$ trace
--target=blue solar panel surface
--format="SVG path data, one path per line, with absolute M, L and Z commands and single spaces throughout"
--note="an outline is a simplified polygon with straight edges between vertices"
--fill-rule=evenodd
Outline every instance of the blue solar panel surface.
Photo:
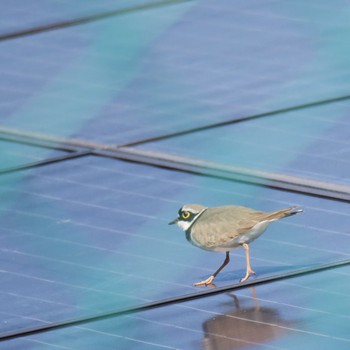
M 95 157 L 85 157 L 78 160 L 64 162 L 20 173 L 2 176 L 2 237 L 1 242 L 3 301 L 3 319 L 8 319 L 7 329 L 26 327 L 34 316 L 38 323 L 67 319 L 95 312 L 138 305 L 150 301 L 185 294 L 195 290 L 191 283 L 210 275 L 223 258 L 220 254 L 209 253 L 195 248 L 186 242 L 183 231 L 166 226 L 184 203 L 191 201 L 209 205 L 223 205 L 232 203 L 271 211 L 293 204 L 302 206 L 306 214 L 274 224 L 266 234 L 252 245 L 252 263 L 260 277 L 327 262 L 340 261 L 349 256 L 350 236 L 347 230 L 350 218 L 347 209 L 347 204 L 247 185 L 185 174 L 162 169 Z M 233 264 L 215 280 L 218 286 L 236 283 L 244 274 L 244 254 L 242 250 L 233 255 Z M 13 306 L 17 311 L 15 323 L 11 322 Z
M 276 283 L 223 294 L 216 296 L 164 307 L 132 315 L 51 332 L 16 340 L 9 343 L 0 344 L 0 349 L 53 349 L 57 348 L 70 349 L 120 348 L 145 349 L 234 349 L 249 348 L 275 349 L 316 348 L 326 349 L 333 347 L 343 350 L 348 349 L 350 340 L 348 329 L 349 314 L 344 311 L 344 307 L 349 307 L 348 296 L 344 291 L 347 287 L 346 279 L 349 275 L 349 267 L 305 277 L 294 278 L 286 282 Z M 332 302 L 323 302 L 330 299 Z
M 88 23 L 3 41 L 0 56 L 1 78 L 0 87 L 5 102 L 0 107 L 0 123 L 4 125 L 68 137 L 74 136 L 106 143 L 123 144 L 145 138 L 207 124 L 346 95 L 349 91 L 348 62 L 349 45 L 347 39 L 350 26 L 346 14 L 347 5 L 342 2 L 293 1 L 289 2 L 271 1 L 267 4 L 261 2 L 231 1 L 186 1 Z M 65 2 L 58 6 L 70 12 L 72 5 L 64 6 Z M 82 7 L 97 6 L 89 2 L 86 6 L 80 3 Z M 109 1 L 98 6 L 111 6 Z
M 4 171 L 8 169 L 26 164 L 30 164 L 54 157 L 59 156 L 64 154 L 65 152 L 57 150 L 50 149 L 39 147 L 1 140 L 0 141 L 0 146 L 1 150 L 0 157 L 0 171 Z
M 349 66 L 348 62 L 349 4 L 340 0 L 330 3 L 326 1 L 194 1 L 78 1 L 73 5 L 69 2 L 26 1 L 4 2 L 0 17 L 0 161 L 0 349 L 221 349 L 331 349 L 348 349 L 350 344 L 348 283 L 350 245 L 348 197 L 334 195 L 339 188 L 349 194 Z M 177 216 L 178 208 L 187 203 L 198 203 L 210 206 L 234 204 L 270 211 L 294 205 L 304 208 L 304 213 L 272 224 L 264 235 L 251 245 L 252 265 L 257 274 L 246 287 L 238 283 L 245 273 L 245 256 L 242 248 L 231 253 L 231 263 L 216 277 L 215 286 L 194 287 L 193 283 L 210 276 L 223 261 L 225 255 L 203 251 L 190 245 L 179 228 L 166 225 Z M 237 181 L 214 172 L 209 176 L 194 172 L 181 162 L 181 156 L 189 162 L 202 162 L 219 171 L 221 165 L 295 178 L 291 187 L 270 179 Z M 300 185 L 304 178 L 322 187 L 318 193 Z
M 97 2 L 90 0 L 78 0 L 73 3 L 69 1 L 65 0 L 56 1 L 34 0 L 30 2 L 23 0 L 17 0 L 13 1 L 5 0 L 3 3 L 3 10 L 0 14 L 0 29 L 1 35 L 6 35 L 28 31 L 32 29 L 47 26 L 51 26 L 58 23 L 75 20 L 107 13 L 111 11 L 122 11 L 134 6 L 138 6 L 149 3 L 147 0 L 118 0 L 118 2 L 111 0 L 102 0 Z
M 258 169 L 274 173 L 279 173 L 341 184 L 349 185 L 350 161 L 349 153 L 350 147 L 350 124 L 348 116 L 349 103 L 344 101 L 315 107 L 265 117 L 252 121 L 247 121 L 201 131 L 144 144 L 140 147 L 154 151 L 159 151 L 192 158 L 212 161 L 228 165 L 238 165 L 249 168 Z

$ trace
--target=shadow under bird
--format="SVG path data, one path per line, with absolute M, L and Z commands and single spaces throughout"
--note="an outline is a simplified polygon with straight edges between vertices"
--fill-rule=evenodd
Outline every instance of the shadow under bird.
M 264 232 L 271 222 L 299 213 L 303 212 L 303 210 L 292 207 L 272 212 L 263 212 L 240 206 L 228 205 L 229 206 L 207 207 L 196 204 L 186 204 L 179 210 L 177 218 L 168 224 L 176 224 L 185 231 L 187 240 L 194 245 L 207 251 L 222 252 L 227 253 L 223 264 L 207 279 L 194 284 L 199 286 L 212 284 L 215 278 L 224 267 L 229 263 L 230 259 L 229 253 L 233 249 L 243 247 L 246 255 L 246 274 L 239 282 L 243 282 L 247 280 L 251 274 L 256 274 L 251 267 L 250 260 L 249 244 L 257 238 Z

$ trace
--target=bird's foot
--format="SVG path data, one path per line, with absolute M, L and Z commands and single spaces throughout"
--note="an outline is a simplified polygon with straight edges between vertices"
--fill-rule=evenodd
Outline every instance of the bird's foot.
M 252 274 L 256 275 L 255 271 L 251 270 L 253 269 L 248 269 L 250 270 L 247 270 L 245 277 L 240 280 L 240 283 L 244 282 L 249 279 L 250 275 Z
M 208 278 L 208 279 L 195 283 L 194 286 L 206 286 L 211 285 L 215 277 L 213 275 Z

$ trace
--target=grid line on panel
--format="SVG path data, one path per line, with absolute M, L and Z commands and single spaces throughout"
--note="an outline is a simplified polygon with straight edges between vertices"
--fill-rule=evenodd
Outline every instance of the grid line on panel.
M 319 101 L 315 101 L 299 105 L 284 108 L 276 110 L 253 115 L 245 116 L 221 122 L 209 124 L 202 126 L 185 130 L 179 131 L 172 133 L 161 135 L 154 137 L 127 143 L 128 144 L 118 145 L 121 147 L 134 146 L 141 145 L 146 143 L 158 141 L 171 138 L 211 129 L 225 126 L 246 121 L 287 113 L 300 110 L 329 104 L 348 100 L 350 99 L 350 95 L 344 95 L 346 96 L 341 96 L 327 99 Z
M 34 168 L 42 166 L 72 159 L 74 159 L 86 156 L 91 154 L 91 152 L 89 151 L 76 151 L 78 152 L 73 152 L 59 156 L 46 159 L 30 163 L 27 163 L 16 166 L 3 169 L 0 169 L 0 175 L 5 174 L 16 172 L 23 170 Z
M 143 11 L 176 4 L 181 3 L 192 1 L 193 0 L 164 0 L 160 1 L 156 1 L 138 5 L 122 9 L 118 9 L 100 13 L 95 14 L 90 16 L 75 18 L 75 19 L 58 22 L 45 25 L 15 32 L 0 35 L 0 41 L 3 41 L 22 37 L 41 33 L 64 28 L 70 27 L 97 21 L 106 19 L 112 17 L 129 14 L 134 12 Z
M 82 147 L 66 144 L 63 142 L 58 143 L 58 142 L 54 140 L 46 139 L 44 135 L 38 136 L 31 135 L 25 131 L 19 131 L 15 132 L 14 129 L 8 129 L 0 126 L 0 140 L 13 143 L 33 146 L 48 149 L 50 149 L 67 152 L 76 152 L 82 149 Z
M 52 135 L 24 130 L 22 130 L 15 128 L 11 128 L 4 126 L 0 126 L 0 139 L 8 141 L 30 145 L 39 147 L 48 148 L 70 152 L 74 152 L 80 150 L 86 150 L 105 149 L 109 147 L 115 148 L 115 146 L 100 144 L 87 140 L 62 138 L 55 135 Z
M 250 168 L 224 164 L 186 157 L 181 157 L 163 152 L 155 152 L 135 147 L 126 147 L 115 145 L 101 144 L 87 140 L 75 139 L 66 139 L 46 134 L 36 133 L 5 127 L 0 127 L 0 137 L 5 139 L 7 138 L 13 142 L 17 142 L 37 146 L 60 149 L 70 152 L 74 151 L 78 152 L 78 157 L 82 155 L 91 155 L 109 157 L 157 167 L 161 167 L 184 172 L 192 173 L 234 181 L 238 181 L 273 188 L 316 196 L 329 199 L 350 202 L 350 186 L 343 184 L 339 184 L 311 179 L 285 174 L 279 174 Z M 32 164 L 21 166 L 17 169 L 6 169 L 5 172 L 11 172 L 25 168 L 31 168 L 36 166 L 36 162 Z M 42 165 L 49 164 L 51 160 L 46 160 L 37 164 Z M 53 161 L 65 160 L 65 157 L 59 158 Z M 67 158 L 74 157 L 74 154 Z
M 123 310 L 119 309 L 115 311 L 106 312 L 92 316 L 79 318 L 62 322 L 52 323 L 20 331 L 9 332 L 0 336 L 0 342 L 6 341 L 18 338 L 51 331 L 74 326 L 78 326 L 89 323 L 108 319 L 116 317 L 154 309 L 174 304 L 193 300 L 205 297 L 238 290 L 250 287 L 272 283 L 274 282 L 321 272 L 328 270 L 350 265 L 350 259 L 323 264 L 320 264 L 315 266 L 303 268 L 273 276 L 269 276 L 264 278 L 247 281 L 243 283 L 230 285 L 211 289 L 203 291 L 156 301 L 133 307 L 127 308 Z
M 93 153 L 97 155 L 121 159 L 138 163 L 151 165 L 189 173 L 224 179 L 231 181 L 236 181 L 298 193 L 347 202 L 350 202 L 350 186 L 304 178 L 296 176 L 290 176 L 286 174 L 279 174 L 241 167 L 235 166 L 228 166 L 223 164 L 184 157 L 180 157 L 165 153 L 154 152 L 130 147 L 125 147 L 121 148 L 117 148 L 113 151 L 109 150 L 97 150 Z
M 292 106 L 284 108 L 253 115 L 244 116 L 216 123 L 209 124 L 172 133 L 164 134 L 149 138 L 136 140 L 125 144 L 103 144 L 83 139 L 62 138 L 57 136 L 23 130 L 4 126 L 0 126 L 0 139 L 2 139 L 36 145 L 42 145 L 42 147 L 50 147 L 58 149 L 61 147 L 65 150 L 71 150 L 73 148 L 79 147 L 97 149 L 107 149 L 105 150 L 127 147 L 131 147 L 176 137 L 193 133 L 221 127 L 234 124 L 277 115 L 305 109 L 326 105 L 343 101 L 350 100 L 350 95 L 345 95 L 318 101 L 314 101 L 300 105 Z M 181 1 L 193 1 L 191 0 L 178 0 Z

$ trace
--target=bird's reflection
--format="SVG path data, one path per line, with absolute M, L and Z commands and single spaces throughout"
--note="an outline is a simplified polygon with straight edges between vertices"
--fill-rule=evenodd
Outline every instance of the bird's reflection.
M 223 315 L 211 318 L 203 323 L 203 328 L 205 336 L 202 347 L 206 350 L 221 350 L 238 349 L 267 342 L 280 337 L 284 331 L 284 329 L 275 325 L 282 325 L 286 326 L 289 323 L 280 317 L 277 309 L 266 307 L 260 307 L 259 303 L 256 297 L 255 289 L 251 288 L 253 298 L 250 306 L 241 306 L 238 297 L 232 294 L 228 294 L 232 298 L 231 309 Z

